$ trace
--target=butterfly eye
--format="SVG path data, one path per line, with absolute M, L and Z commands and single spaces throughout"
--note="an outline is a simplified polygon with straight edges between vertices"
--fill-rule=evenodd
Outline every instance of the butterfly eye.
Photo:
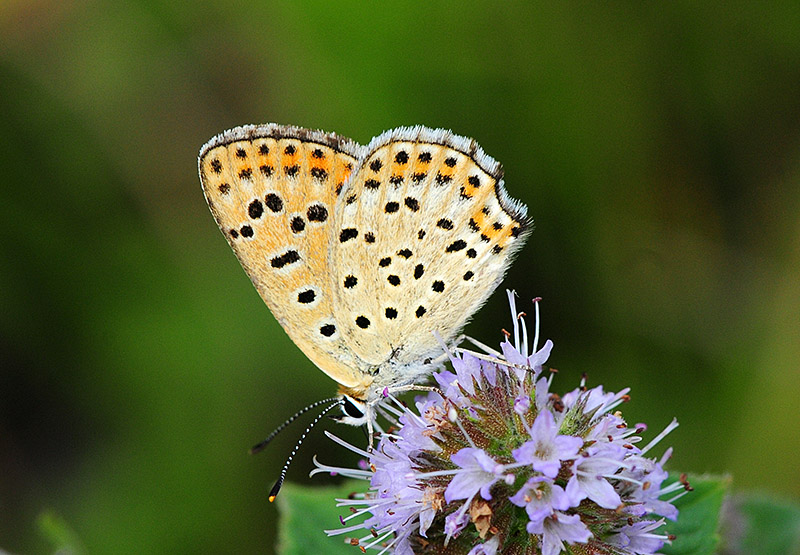
M 343 398 L 343 404 L 342 408 L 345 413 L 349 416 L 355 419 L 360 419 L 364 418 L 365 414 L 353 401 L 350 397 L 345 395 Z

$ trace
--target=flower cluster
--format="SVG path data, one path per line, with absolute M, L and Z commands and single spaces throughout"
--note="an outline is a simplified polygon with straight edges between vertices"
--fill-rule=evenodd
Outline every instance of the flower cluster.
M 645 455 L 678 424 L 674 421 L 645 447 L 639 447 L 644 424 L 629 428 L 616 407 L 628 400 L 627 391 L 608 393 L 600 386 L 588 390 L 584 385 L 562 396 L 550 392 L 553 374 L 542 371 L 553 345 L 549 340 L 537 351 L 537 337 L 529 354 L 525 322 L 516 310 L 513 294 L 509 294 L 514 321 L 513 344 L 509 336 L 501 345 L 502 352 L 483 355 L 461 351 L 450 356 L 453 370 L 435 374 L 439 388 L 416 400 L 416 411 L 407 408 L 388 395 L 382 409 L 394 415 L 397 425 L 382 435 L 377 447 L 369 453 L 330 436 L 369 461 L 362 469 L 334 468 L 318 463 L 315 472 L 333 472 L 371 481 L 368 493 L 338 502 L 352 511 L 341 523 L 345 526 L 328 534 L 362 535 L 349 541 L 358 547 L 402 554 L 423 553 L 485 554 L 516 553 L 556 554 L 568 549 L 570 553 L 655 554 L 670 537 L 661 530 L 666 518 L 674 520 L 678 512 L 670 502 L 690 488 L 684 479 L 665 486 L 667 475 L 663 468 L 671 448 L 657 461 Z M 662 497 L 677 493 L 666 502 Z

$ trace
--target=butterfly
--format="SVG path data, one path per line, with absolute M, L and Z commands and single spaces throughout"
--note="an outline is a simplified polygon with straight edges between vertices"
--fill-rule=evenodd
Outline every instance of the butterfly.
M 365 146 L 339 135 L 292 126 L 268 124 L 237 127 L 215 136 L 199 151 L 198 166 L 204 194 L 214 218 L 258 292 L 291 339 L 319 369 L 338 382 L 344 413 L 339 420 L 356 425 L 373 422 L 373 408 L 386 392 L 406 389 L 428 376 L 441 361 L 443 346 L 451 346 L 466 323 L 495 289 L 531 229 L 525 205 L 506 194 L 500 164 L 484 153 L 475 141 L 446 130 L 420 126 L 395 128 L 378 135 Z

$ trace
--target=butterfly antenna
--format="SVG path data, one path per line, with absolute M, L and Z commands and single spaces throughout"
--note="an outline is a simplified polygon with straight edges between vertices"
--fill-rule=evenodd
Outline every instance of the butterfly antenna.
M 255 454 L 263 450 L 279 433 L 300 416 L 313 409 L 323 404 L 330 403 L 341 400 L 339 398 L 334 397 L 315 402 L 301 409 L 270 433 L 267 438 L 255 445 L 249 450 L 250 454 Z
M 307 427 L 294 447 L 281 470 L 279 478 L 274 485 L 269 494 L 268 498 L 270 502 L 274 501 L 283 484 L 286 473 L 293 459 L 299 448 L 312 428 L 332 409 L 343 404 L 344 400 L 341 398 L 336 398 L 334 403 L 324 409 Z M 315 406 L 324 402 L 320 400 Z M 310 409 L 307 406 L 303 411 Z

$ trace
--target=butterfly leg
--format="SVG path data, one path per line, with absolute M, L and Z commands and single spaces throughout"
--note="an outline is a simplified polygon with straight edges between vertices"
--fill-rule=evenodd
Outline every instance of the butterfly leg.
M 521 370 L 530 371 L 531 366 L 512 363 L 504 359 L 500 353 L 497 353 L 498 356 L 492 356 L 477 352 L 462 348 L 456 348 L 457 352 L 470 354 L 472 356 L 481 360 Z
M 502 354 L 498 351 L 490 347 L 476 339 L 470 336 L 464 335 L 463 338 L 464 339 L 480 349 L 485 353 L 491 355 L 498 357 L 502 357 Z M 457 350 L 461 348 L 456 347 Z
M 434 392 L 442 394 L 441 390 L 437 387 L 433 386 L 427 386 L 415 384 L 408 384 L 410 385 L 401 386 L 391 389 L 390 392 L 392 394 L 410 392 L 408 391 Z

